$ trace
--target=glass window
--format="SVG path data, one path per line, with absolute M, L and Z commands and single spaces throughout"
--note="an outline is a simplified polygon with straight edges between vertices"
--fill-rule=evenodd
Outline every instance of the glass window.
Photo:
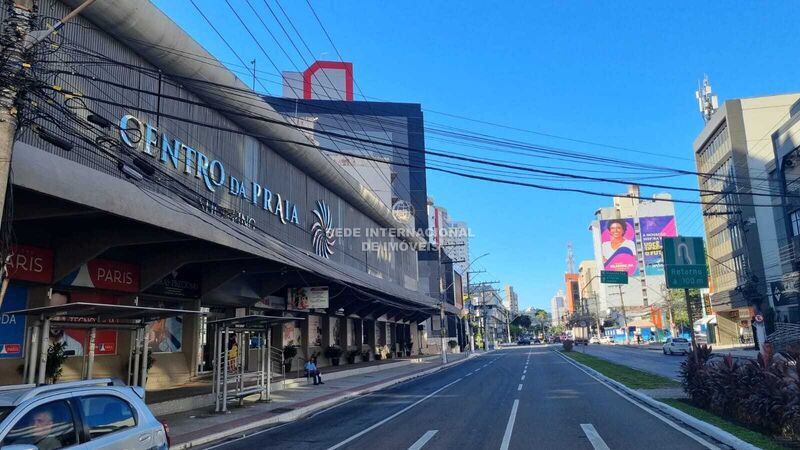
M 792 226 L 792 232 L 793 236 L 800 236 L 800 210 L 796 210 L 798 211 L 795 211 L 790 214 L 790 218 Z
M 92 438 L 95 438 L 110 433 L 131 427 L 135 427 L 136 423 L 131 406 L 125 401 L 119 398 L 112 396 L 102 396 L 89 396 L 80 398 L 80 405 Z
M 71 410 L 65 401 L 55 401 L 36 407 L 27 413 L 16 423 L 3 440 L 2 446 L 13 445 L 33 445 L 39 450 L 54 450 L 68 447 L 77 444 L 76 432 Z

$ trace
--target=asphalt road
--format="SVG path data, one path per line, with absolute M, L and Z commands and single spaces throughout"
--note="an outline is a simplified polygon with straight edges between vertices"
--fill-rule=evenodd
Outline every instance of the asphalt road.
M 575 351 L 581 352 L 586 350 L 586 353 L 603 358 L 610 361 L 644 371 L 674 379 L 679 381 L 679 372 L 681 363 L 685 358 L 685 356 L 677 355 L 664 355 L 659 347 L 658 351 L 622 346 L 599 344 L 592 344 L 588 346 L 579 346 L 575 347 Z
M 302 420 L 265 430 L 244 438 L 213 446 L 218 450 L 240 450 L 258 448 L 304 449 L 513 449 L 693 449 L 706 448 L 689 432 L 663 418 L 612 390 L 548 348 L 537 346 L 499 350 L 470 360 L 437 373 L 343 403 Z

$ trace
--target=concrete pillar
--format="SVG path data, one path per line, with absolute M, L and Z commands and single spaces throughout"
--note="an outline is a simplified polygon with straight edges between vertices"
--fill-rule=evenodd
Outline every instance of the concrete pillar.
M 350 319 L 353 320 L 353 329 L 355 345 L 358 350 L 362 350 L 361 349 L 364 343 L 363 336 L 364 332 L 363 328 L 364 324 L 364 321 L 360 319 Z
M 366 343 L 369 348 L 370 353 L 371 353 L 374 360 L 375 354 L 376 348 L 378 344 L 378 338 L 376 335 L 375 322 L 370 320 L 363 320 L 363 327 L 365 328 L 367 337 L 367 341 Z
M 339 325 L 339 337 L 340 347 L 343 351 L 342 355 L 340 359 L 340 364 L 347 364 L 347 353 L 349 349 L 348 342 L 348 328 L 347 323 L 348 319 L 345 317 L 338 317 Z

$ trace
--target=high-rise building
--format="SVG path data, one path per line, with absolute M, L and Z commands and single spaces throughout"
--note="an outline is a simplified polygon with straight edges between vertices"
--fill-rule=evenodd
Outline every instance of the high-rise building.
M 618 285 L 599 284 L 596 289 L 599 303 L 609 308 L 620 308 L 623 303 L 627 307 L 645 307 L 649 305 L 663 302 L 662 286 L 665 282 L 661 246 L 661 237 L 677 236 L 674 206 L 670 194 L 660 193 L 653 195 L 652 199 L 642 200 L 639 186 L 631 185 L 627 193 L 613 197 L 613 206 L 599 208 L 595 213 L 595 220 L 591 222 L 589 229 L 592 233 L 596 266 L 600 270 L 628 272 L 628 284 L 622 285 L 622 299 Z
M 792 105 L 800 98 L 800 93 L 728 100 L 709 115 L 702 130 L 696 138 L 693 145 L 700 189 L 716 193 L 704 196 L 703 215 L 711 285 L 710 301 L 717 318 L 717 342 L 725 344 L 738 342 L 751 336 L 751 321 L 756 313 L 763 313 L 769 305 L 768 297 L 772 282 L 780 280 L 783 275 L 781 260 L 781 246 L 776 228 L 775 199 L 768 196 L 752 194 L 772 191 L 767 174 L 776 164 L 774 150 L 770 138 L 781 126 L 790 114 Z M 786 137 L 779 132 L 778 143 Z
M 581 308 L 579 278 L 579 274 L 575 273 L 565 273 L 565 286 L 566 290 L 565 303 L 565 314 L 569 315 L 574 313 Z
M 514 289 L 512 285 L 505 285 L 505 295 L 504 304 L 506 308 L 510 310 L 513 316 L 519 315 L 519 309 L 518 296 Z
M 598 270 L 596 261 L 592 260 L 584 260 L 579 263 L 579 286 L 582 291 L 581 296 L 590 312 L 602 317 L 606 308 L 604 304 L 600 303 L 598 293 L 600 286 L 600 274 Z
M 453 263 L 452 265 L 454 270 L 462 275 L 465 283 L 466 281 L 465 273 L 469 263 L 469 231 L 466 222 L 460 221 L 453 221 L 450 217 L 447 209 L 441 206 L 437 205 L 432 197 L 427 197 L 427 214 L 429 227 L 427 231 L 428 241 L 432 244 L 437 247 L 441 246 L 442 250 L 452 259 Z
M 559 290 L 557 292 L 551 300 L 551 311 L 552 325 L 556 326 L 560 325 L 563 321 L 563 317 L 565 314 L 565 304 L 563 291 Z

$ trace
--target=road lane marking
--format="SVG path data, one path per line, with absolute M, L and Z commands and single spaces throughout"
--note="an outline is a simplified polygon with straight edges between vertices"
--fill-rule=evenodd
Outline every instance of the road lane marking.
M 347 439 L 333 446 L 328 448 L 328 450 L 334 450 L 343 446 L 390 421 L 435 395 L 447 388 L 462 380 L 462 378 L 458 378 L 452 382 L 445 385 L 410 405 L 358 433 L 351 436 Z
M 526 377 L 525 375 L 522 375 L 521 380 L 524 381 Z
M 524 385 L 520 384 L 518 386 L 518 391 L 521 391 L 523 386 Z
M 429 430 L 420 437 L 408 450 L 420 450 L 439 430 Z
M 650 414 L 668 425 L 674 429 L 696 441 L 705 447 L 711 449 L 718 449 L 718 448 L 702 438 L 681 427 L 677 424 L 653 411 L 616 389 L 611 385 L 587 371 L 582 367 L 568 357 L 554 351 L 554 353 L 581 371 L 624 399 Z
M 595 450 L 610 450 L 610 449 L 601 437 L 597 431 L 592 424 L 582 424 L 580 425 L 590 442 L 592 446 Z
M 505 431 L 500 450 L 508 450 L 514 425 L 518 407 L 519 403 L 519 399 L 515 399 L 513 405 L 507 425 Z
M 523 372 L 523 374 L 526 374 L 527 373 L 527 369 L 524 369 Z

